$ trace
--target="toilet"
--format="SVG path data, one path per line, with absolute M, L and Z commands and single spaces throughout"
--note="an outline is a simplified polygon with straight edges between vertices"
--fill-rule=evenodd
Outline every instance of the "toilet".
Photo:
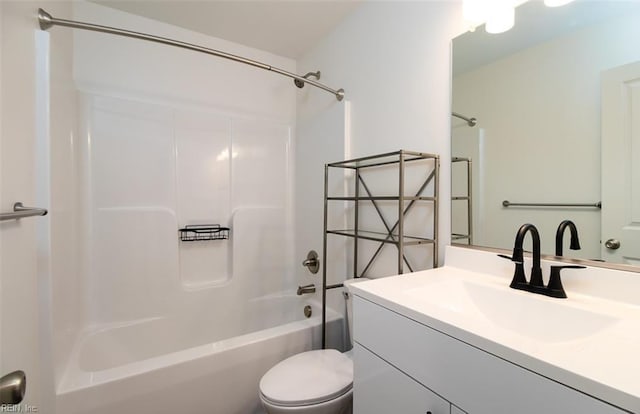
M 353 363 L 350 351 L 343 353 L 333 349 L 323 349 L 304 352 L 285 359 L 270 369 L 262 378 L 259 385 L 261 402 L 268 414 L 352 414 Z M 352 336 L 352 303 L 349 292 L 349 285 L 370 279 L 364 278 L 345 280 L 344 287 L 347 309 L 346 322 L 348 326 L 350 343 Z

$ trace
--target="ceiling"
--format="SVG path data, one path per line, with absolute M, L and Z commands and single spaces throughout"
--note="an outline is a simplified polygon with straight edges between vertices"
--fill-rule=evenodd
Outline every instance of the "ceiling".
M 274 53 L 281 56 L 297 59 L 314 46 L 348 14 L 361 4 L 362 0 L 290 0 L 286 1 L 268 0 L 211 0 L 207 1 L 183 0 L 93 0 L 96 3 L 209 35 Z

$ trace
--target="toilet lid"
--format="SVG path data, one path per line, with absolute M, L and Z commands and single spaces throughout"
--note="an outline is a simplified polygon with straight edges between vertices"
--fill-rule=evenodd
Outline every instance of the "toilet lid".
M 347 392 L 351 389 L 353 381 L 353 363 L 351 359 L 336 350 L 331 349 L 309 351 L 295 355 L 279 363 L 270 369 L 262 378 L 260 382 L 260 391 L 265 398 L 276 405 L 292 406 L 316 404 L 330 400 Z

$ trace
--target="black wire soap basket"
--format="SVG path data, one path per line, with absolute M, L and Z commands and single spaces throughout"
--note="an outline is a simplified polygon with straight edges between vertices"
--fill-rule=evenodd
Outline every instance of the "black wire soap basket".
M 218 224 L 205 224 L 201 225 L 187 225 L 183 228 L 179 228 L 180 240 L 184 242 L 217 240 L 225 240 L 229 238 L 229 234 L 230 228 L 221 226 Z

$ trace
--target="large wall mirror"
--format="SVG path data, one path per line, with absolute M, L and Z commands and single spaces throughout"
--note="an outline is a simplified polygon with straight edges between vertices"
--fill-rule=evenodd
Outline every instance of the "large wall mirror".
M 554 255 L 556 228 L 562 220 L 571 219 L 578 227 L 582 250 L 568 250 L 568 235 L 565 239 L 564 256 L 640 266 L 640 45 L 640 1 L 576 1 L 561 7 L 549 8 L 540 1 L 532 1 L 517 7 L 515 28 L 500 34 L 487 34 L 482 26 L 453 40 L 453 86 L 452 111 L 463 117 L 476 119 L 476 123 L 452 116 L 452 243 L 497 248 L 512 249 L 516 230 L 524 223 L 534 223 L 540 230 L 543 254 Z

